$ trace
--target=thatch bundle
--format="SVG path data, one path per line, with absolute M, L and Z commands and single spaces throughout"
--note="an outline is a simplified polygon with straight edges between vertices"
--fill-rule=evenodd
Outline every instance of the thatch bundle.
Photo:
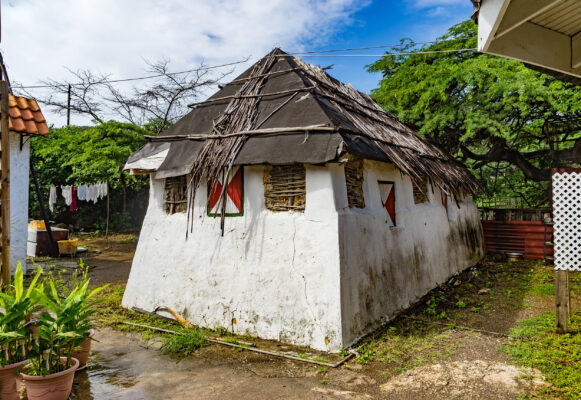
M 154 142 L 180 142 L 166 157 L 167 170 L 184 171 L 175 166 L 182 162 L 191 163 L 190 198 L 187 217 L 191 220 L 194 195 L 203 178 L 215 182 L 226 177 L 234 165 L 264 164 L 321 163 L 335 160 L 346 152 L 365 158 L 391 162 L 421 188 L 426 179 L 457 199 L 475 191 L 479 186 L 473 176 L 460 164 L 433 144 L 429 143 L 385 111 L 367 95 L 330 77 L 324 70 L 289 55 L 278 49 L 274 50 L 208 100 L 190 105 L 195 109 L 162 135 L 150 139 Z M 224 220 L 226 185 L 223 186 L 220 204 L 222 211 L 222 227 Z M 187 143 L 198 142 L 187 149 Z M 287 146 L 286 151 L 280 151 L 280 146 Z

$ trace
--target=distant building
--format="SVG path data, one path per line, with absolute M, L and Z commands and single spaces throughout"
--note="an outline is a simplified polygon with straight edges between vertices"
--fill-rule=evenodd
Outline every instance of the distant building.
M 40 108 L 35 100 L 10 94 L 9 99 L 10 183 L 10 246 L 11 270 L 14 271 L 18 262 L 22 263 L 24 270 L 26 266 L 26 261 L 28 226 L 29 186 L 30 152 L 30 135 L 47 135 L 49 130 Z

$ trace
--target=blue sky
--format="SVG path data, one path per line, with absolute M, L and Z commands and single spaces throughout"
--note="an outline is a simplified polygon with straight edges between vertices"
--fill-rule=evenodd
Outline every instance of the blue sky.
M 450 26 L 470 18 L 472 11 L 472 5 L 468 0 L 420 1 L 410 1 L 376 0 L 352 15 L 353 22 L 335 35 L 325 46 L 319 46 L 314 50 L 364 47 L 398 43 L 401 38 L 408 37 L 418 42 L 431 41 L 445 33 Z M 377 87 L 381 75 L 368 73 L 364 67 L 378 59 L 373 57 L 335 58 L 322 58 L 310 57 L 304 59 L 314 64 L 326 65 L 334 64 L 334 68 L 328 72 L 339 80 L 350 83 L 359 90 L 367 92 Z M 383 54 L 383 49 L 371 49 L 354 52 L 348 54 Z
M 419 41 L 429 41 L 441 35 L 452 25 L 470 17 L 472 9 L 469 0 L 170 0 L 4 0 L 2 4 L 2 42 L 0 46 L 13 84 L 35 85 L 49 78 L 57 80 L 73 79 L 69 70 L 88 69 L 95 73 L 106 74 L 115 79 L 148 75 L 146 61 L 170 60 L 170 71 L 181 71 L 197 67 L 202 63 L 209 65 L 222 64 L 251 57 L 249 63 L 234 66 L 230 76 L 234 76 L 275 47 L 291 52 L 373 46 L 397 43 L 404 36 Z M 361 91 L 369 91 L 377 86 L 380 76 L 367 73 L 364 67 L 378 58 L 323 58 L 305 57 L 305 61 L 326 66 L 334 63 L 331 75 L 342 81 L 350 83 Z M 65 118 L 44 109 L 47 119 L 58 126 Z M 118 88 L 127 91 L 144 82 L 138 81 Z M 31 95 L 39 97 L 47 93 L 40 89 L 31 89 Z M 73 115 L 73 123 L 87 123 L 86 118 Z M 382 54 L 382 49 L 371 49 L 359 53 Z

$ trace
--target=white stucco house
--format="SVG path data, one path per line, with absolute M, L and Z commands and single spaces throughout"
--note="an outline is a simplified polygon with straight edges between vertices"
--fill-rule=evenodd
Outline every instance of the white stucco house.
M 122 304 L 150 311 L 168 305 L 195 324 L 211 328 L 225 327 L 233 331 L 334 352 L 350 345 L 396 315 L 452 275 L 477 263 L 484 255 L 482 231 L 477 210 L 470 195 L 478 185 L 465 168 L 385 112 L 371 98 L 331 78 L 324 71 L 276 49 L 205 102 L 195 104 L 192 111 L 129 158 L 125 169 L 151 175 L 149 204 Z M 229 155 L 233 165 L 208 183 L 207 175 L 192 181 L 208 156 Z M 239 149 L 222 151 L 236 141 Z
M 29 181 L 30 157 L 30 135 L 47 135 L 49 131 L 44 117 L 37 102 L 33 99 L 13 95 L 9 93 L 9 131 L 10 153 L 10 265 L 12 273 L 16 269 L 17 263 L 21 262 L 24 269 L 26 268 L 26 258 L 28 227 Z

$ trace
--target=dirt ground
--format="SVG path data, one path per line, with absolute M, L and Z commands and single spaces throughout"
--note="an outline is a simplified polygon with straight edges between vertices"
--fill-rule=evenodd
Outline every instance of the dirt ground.
M 123 399 L 414 399 L 514 399 L 535 392 L 546 385 L 539 371 L 515 367 L 499 349 L 508 339 L 504 336 L 517 319 L 523 318 L 546 305 L 540 304 L 522 305 L 525 299 L 519 297 L 517 289 L 498 288 L 499 293 L 504 290 L 507 299 L 500 297 L 489 306 L 463 294 L 462 290 L 474 291 L 474 287 L 460 283 L 453 302 L 465 300 L 467 304 L 445 323 L 424 324 L 425 310 L 420 313 L 412 311 L 395 323 L 378 339 L 359 349 L 360 355 L 339 368 L 333 369 L 212 344 L 183 359 L 177 359 L 162 352 L 158 340 L 145 341 L 139 333 L 120 332 L 109 328 L 99 330 L 87 370 L 77 373 L 72 397 L 80 400 Z M 82 260 L 91 266 L 90 275 L 93 283 L 124 282 L 128 277 L 136 243 L 135 235 L 115 235 L 106 240 L 100 237 L 81 237 L 81 243 L 89 248 Z M 417 323 L 425 327 L 425 336 L 420 332 L 416 346 L 405 331 L 407 326 L 419 326 L 404 318 L 418 319 Z M 485 278 L 493 285 L 511 276 L 510 270 L 498 269 Z M 401 336 L 389 337 L 391 330 L 401 332 L 406 341 L 401 344 L 404 361 L 398 358 Z M 474 331 L 460 328 L 466 325 L 471 328 L 494 331 L 501 334 Z M 365 354 L 373 346 L 372 361 L 366 362 Z M 483 297 L 489 294 L 486 287 L 477 288 Z M 430 302 L 442 298 L 436 291 Z M 59 265 L 78 261 L 61 259 Z M 435 337 L 434 346 L 428 341 Z

